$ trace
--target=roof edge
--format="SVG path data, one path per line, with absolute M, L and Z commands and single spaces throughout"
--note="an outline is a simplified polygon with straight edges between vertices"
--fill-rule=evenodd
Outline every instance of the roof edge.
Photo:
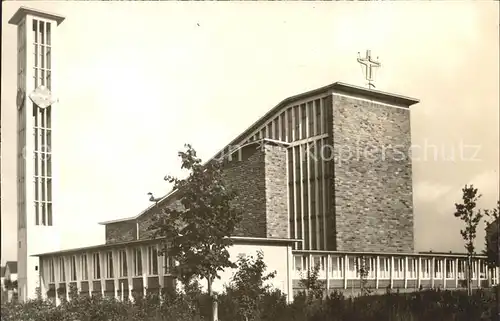
M 68 254 L 77 252 L 97 250 L 98 249 L 105 249 L 121 247 L 134 244 L 153 243 L 163 240 L 166 237 L 158 237 L 160 238 L 148 239 L 142 239 L 130 241 L 113 243 L 107 243 L 83 247 L 77 248 L 68 249 L 44 253 L 32 254 L 31 257 L 37 257 L 54 256 Z M 228 237 L 238 243 L 244 242 L 259 243 L 295 243 L 303 240 L 296 239 L 276 238 L 243 237 L 235 236 Z
M 332 89 L 337 93 L 344 93 L 363 96 L 359 98 L 370 98 L 378 101 L 395 104 L 403 106 L 408 107 L 420 102 L 420 100 L 406 96 L 386 92 L 377 90 L 369 89 L 341 82 L 337 82 L 332 85 Z
M 21 6 L 14 14 L 8 22 L 9 24 L 18 25 L 23 20 L 26 15 L 31 15 L 47 19 L 53 20 L 57 22 L 57 25 L 60 25 L 65 19 L 65 17 L 60 15 L 33 8 L 25 7 L 26 6 Z

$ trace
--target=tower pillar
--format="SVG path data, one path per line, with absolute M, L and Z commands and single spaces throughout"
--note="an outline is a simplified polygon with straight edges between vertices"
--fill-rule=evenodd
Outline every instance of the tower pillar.
M 36 297 L 37 288 L 42 286 L 40 276 L 41 266 L 38 258 L 31 255 L 54 250 L 59 248 L 58 235 L 55 231 L 53 214 L 52 181 L 52 138 L 53 98 L 51 93 L 56 85 L 54 77 L 54 44 L 57 44 L 57 26 L 64 20 L 63 16 L 21 6 L 8 22 L 17 26 L 17 168 L 17 203 L 18 225 L 17 233 L 18 279 L 18 299 L 23 302 Z

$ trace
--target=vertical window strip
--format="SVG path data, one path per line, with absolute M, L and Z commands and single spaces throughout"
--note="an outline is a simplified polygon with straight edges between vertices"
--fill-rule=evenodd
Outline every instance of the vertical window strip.
M 139 248 L 135 248 L 133 252 L 134 252 L 134 275 L 136 276 L 140 276 L 143 274 L 142 259 L 141 249 Z
M 97 280 L 101 279 L 101 273 L 100 258 L 100 254 L 98 253 L 94 253 L 93 256 L 93 279 Z
M 58 281 L 63 282 L 67 281 L 66 280 L 65 269 L 64 259 L 65 258 L 61 257 L 59 259 L 60 280 Z
M 120 250 L 119 253 L 120 274 L 119 276 L 122 277 L 127 277 L 128 275 L 127 255 L 127 254 L 125 250 Z
M 113 278 L 114 278 L 113 267 L 114 262 L 113 261 L 112 252 L 110 251 L 108 252 L 106 252 L 106 278 L 110 279 Z
M 82 280 L 86 281 L 87 279 L 88 281 L 88 271 L 87 256 L 86 254 L 82 254 L 81 257 L 81 270 Z
M 148 249 L 148 271 L 149 275 L 158 275 L 158 252 L 156 247 L 155 245 L 153 246 L 149 246 Z

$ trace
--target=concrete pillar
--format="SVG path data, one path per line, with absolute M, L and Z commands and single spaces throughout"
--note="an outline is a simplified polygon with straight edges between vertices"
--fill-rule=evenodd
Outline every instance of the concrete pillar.
M 133 281 L 134 261 L 134 249 L 129 247 L 126 249 L 127 263 L 127 272 L 128 292 L 128 297 L 131 302 L 133 301 Z
M 82 261 L 81 254 L 77 254 L 79 255 L 76 255 L 76 275 L 77 287 L 77 291 L 78 295 L 80 294 L 81 290 L 81 283 L 83 275 L 82 270 Z
M 119 249 L 114 249 L 110 250 L 112 251 L 113 271 L 114 291 L 114 295 L 116 300 L 120 299 L 119 298 L 118 292 L 119 288 L 119 282 L 120 270 L 121 270 L 119 257 L 118 253 Z
M 390 258 L 390 288 L 392 289 L 394 285 L 394 258 L 392 255 Z
M 419 256 L 417 260 L 417 288 L 420 288 L 421 284 L 421 274 L 422 276 L 421 267 L 421 257 Z
M 431 283 L 431 287 L 434 288 L 434 282 L 435 266 L 435 258 L 433 257 L 432 256 L 430 269 Z
M 330 268 L 331 264 L 330 259 L 331 261 L 331 255 L 327 253 L 326 258 L 325 270 L 326 286 L 326 296 L 328 296 L 330 292 L 329 290 L 330 288 Z
M 143 275 L 142 274 L 143 280 L 143 294 L 145 298 L 147 294 L 148 282 L 147 276 L 149 271 L 148 258 L 148 247 L 146 246 L 142 246 L 141 249 L 141 255 Z
M 344 289 L 347 289 L 348 284 L 347 277 L 349 267 L 348 258 L 347 254 L 345 254 L 343 258 L 344 260 L 343 268 L 344 284 Z
M 106 256 L 105 252 L 99 251 L 100 273 L 101 293 L 102 297 L 106 296 L 105 295 L 106 285 L 105 278 L 107 266 L 106 263 Z
M 64 264 L 64 272 L 66 291 L 66 300 L 69 301 L 70 282 L 71 278 L 70 259 L 71 258 L 67 256 L 63 256 Z
M 287 301 L 290 303 L 294 302 L 293 301 L 293 278 L 294 274 L 293 273 L 293 264 L 294 260 L 292 252 L 292 247 L 291 245 L 287 245 L 287 259 L 288 263 L 287 280 Z
M 55 296 L 56 306 L 59 306 L 61 303 L 60 298 L 58 293 L 59 283 L 62 281 L 61 278 L 62 277 L 60 271 L 61 266 L 61 262 L 59 257 L 55 257 L 54 259 L 54 263 L 55 285 Z
M 164 272 L 165 266 L 164 268 L 165 257 L 164 255 L 160 256 L 159 254 L 161 253 L 161 244 L 158 244 L 157 247 L 158 260 L 157 262 L 158 266 L 158 270 L 159 290 L 159 295 L 161 295 L 162 291 L 162 290 L 164 287 Z
M 482 260 L 478 258 L 476 261 L 476 273 L 477 283 L 477 287 L 480 288 L 481 286 L 480 268 L 481 266 Z
M 45 300 L 47 299 L 48 283 L 47 284 L 49 277 L 49 262 L 47 258 L 41 259 L 43 258 L 39 257 L 39 265 L 40 269 L 39 273 L 40 281 L 40 291 L 42 299 Z
M 442 274 L 443 285 L 443 289 L 446 289 L 447 272 L 447 259 L 445 258 L 441 261 L 443 265 L 442 270 L 443 276 Z
M 89 297 L 92 297 L 93 289 L 94 291 L 93 285 L 93 281 L 94 277 L 93 272 L 94 261 L 93 254 L 89 252 L 86 253 L 87 259 L 87 267 L 88 281 L 88 285 Z
M 404 258 L 404 288 L 407 289 L 408 285 L 408 258 L 406 255 Z

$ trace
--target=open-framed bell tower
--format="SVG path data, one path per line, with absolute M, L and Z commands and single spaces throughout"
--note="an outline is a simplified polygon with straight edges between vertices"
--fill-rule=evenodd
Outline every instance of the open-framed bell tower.
M 21 302 L 36 297 L 38 287 L 42 296 L 46 294 L 47 289 L 40 283 L 38 258 L 31 255 L 58 249 L 60 245 L 57 229 L 57 219 L 54 215 L 53 180 L 53 163 L 52 132 L 54 116 L 57 112 L 53 92 L 57 91 L 57 36 L 57 27 L 65 18 L 59 15 L 21 6 L 8 22 L 17 26 L 17 167 L 17 210 L 18 226 L 17 230 L 18 286 L 18 297 Z

